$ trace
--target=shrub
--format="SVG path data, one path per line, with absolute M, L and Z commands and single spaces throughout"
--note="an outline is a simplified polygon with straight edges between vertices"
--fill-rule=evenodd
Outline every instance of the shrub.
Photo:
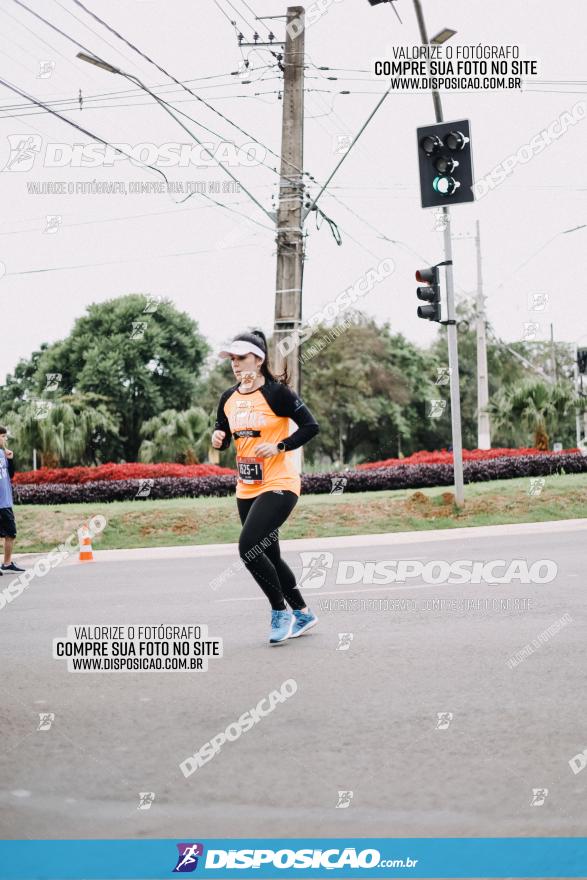
M 361 464 L 356 466 L 357 470 L 382 468 L 408 464 L 453 464 L 453 453 L 443 449 L 438 451 L 419 451 L 404 459 L 394 458 Z M 480 461 L 506 457 L 515 457 L 544 454 L 540 450 L 533 448 L 495 448 L 488 450 L 463 450 L 463 461 Z M 555 455 L 578 453 L 579 449 L 575 448 L 559 453 L 551 453 Z
M 148 499 L 165 499 L 181 497 L 229 496 L 235 493 L 236 479 L 234 472 L 205 476 L 183 477 L 154 477 L 152 485 L 143 479 L 100 480 L 74 484 L 64 483 L 19 484 L 15 486 L 15 503 L 30 504 L 57 504 L 87 502 L 107 502 L 119 500 L 142 500 L 138 495 L 140 489 L 148 490 Z M 302 475 L 302 492 L 309 494 L 331 494 L 334 479 L 346 478 L 345 492 L 359 492 L 389 489 L 417 489 L 426 487 L 447 486 L 453 484 L 453 468 L 451 463 L 431 464 L 405 464 L 375 469 L 358 469 L 342 473 L 338 472 L 306 474 Z M 536 454 L 504 457 L 487 460 L 469 460 L 464 463 L 464 479 L 466 483 L 565 473 L 587 473 L 587 458 L 578 453 L 542 453 Z
M 42 468 L 36 471 L 18 472 L 12 481 L 16 485 L 43 484 L 81 484 L 99 481 L 124 481 L 134 479 L 173 477 L 203 477 L 234 474 L 234 470 L 210 464 L 185 465 L 170 463 L 151 464 L 139 463 L 129 463 L 121 464 L 110 463 L 94 467 Z

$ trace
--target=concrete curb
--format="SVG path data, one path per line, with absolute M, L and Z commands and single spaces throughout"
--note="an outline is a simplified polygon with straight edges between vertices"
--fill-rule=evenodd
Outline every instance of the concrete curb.
M 533 534 L 548 534 L 564 532 L 587 531 L 587 519 L 574 519 L 532 523 L 524 523 L 477 527 L 465 527 L 439 530 L 402 532 L 367 535 L 355 535 L 306 539 L 283 540 L 279 543 L 284 551 L 316 551 L 352 547 L 387 546 L 409 545 L 475 538 L 484 538 Z M 238 544 L 195 545 L 94 551 L 95 562 L 111 562 L 231 556 L 238 556 Z M 18 554 L 16 559 L 25 565 L 47 555 L 46 553 L 32 554 Z M 64 561 L 63 565 L 79 564 L 77 556 Z

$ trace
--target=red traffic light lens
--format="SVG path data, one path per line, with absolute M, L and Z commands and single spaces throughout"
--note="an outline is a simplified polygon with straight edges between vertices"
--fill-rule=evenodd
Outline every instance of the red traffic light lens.
M 415 276 L 416 280 L 424 284 L 434 284 L 436 281 L 436 271 L 434 267 L 417 270 Z

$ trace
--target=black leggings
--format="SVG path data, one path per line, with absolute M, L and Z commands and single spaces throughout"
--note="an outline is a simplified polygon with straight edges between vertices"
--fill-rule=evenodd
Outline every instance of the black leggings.
M 285 610 L 287 602 L 292 609 L 299 610 L 306 606 L 301 593 L 297 588 L 295 575 L 281 556 L 278 538 L 278 527 L 284 523 L 297 503 L 298 497 L 294 492 L 287 490 L 281 492 L 267 491 L 249 499 L 237 498 L 237 506 L 243 528 L 239 540 L 239 554 L 244 564 L 265 594 L 274 610 Z

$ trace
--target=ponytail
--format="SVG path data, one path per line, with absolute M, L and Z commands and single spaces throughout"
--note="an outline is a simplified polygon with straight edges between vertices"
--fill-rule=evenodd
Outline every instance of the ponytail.
M 238 335 L 235 339 L 253 343 L 263 350 L 265 354 L 265 358 L 260 368 L 261 374 L 265 377 L 266 381 L 274 381 L 288 385 L 289 379 L 286 367 L 282 374 L 274 375 L 271 369 L 269 361 L 269 348 L 265 334 L 261 329 L 254 329 L 252 331 Z

